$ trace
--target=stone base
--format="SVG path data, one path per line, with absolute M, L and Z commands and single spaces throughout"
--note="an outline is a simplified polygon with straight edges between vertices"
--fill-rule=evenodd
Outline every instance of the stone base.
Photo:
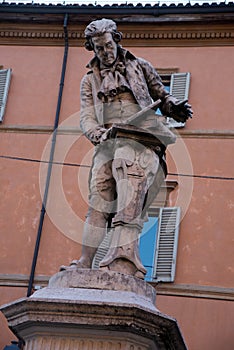
M 73 269 L 60 272 L 50 279 L 49 286 L 34 293 L 31 297 L 22 299 L 2 307 L 1 310 L 7 318 L 11 330 L 21 339 L 25 340 L 25 350 L 100 350 L 187 350 L 175 319 L 161 313 L 155 308 L 155 289 L 146 282 L 132 276 L 125 275 L 115 272 L 106 272 L 86 269 L 80 270 Z

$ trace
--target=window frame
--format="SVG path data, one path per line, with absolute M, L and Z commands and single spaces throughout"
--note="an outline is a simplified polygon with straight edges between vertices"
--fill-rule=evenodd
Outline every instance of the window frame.
M 179 68 L 156 68 L 157 71 L 162 81 L 163 85 L 169 88 L 169 93 L 180 100 L 188 100 L 190 83 L 191 75 L 189 72 L 179 72 Z M 186 123 L 178 122 L 173 119 L 174 118 L 167 117 L 166 121 L 166 125 L 170 128 L 182 128 L 184 127 Z
M 10 84 L 11 79 L 12 69 L 8 68 L 10 69 L 0 69 L 0 123 L 3 121 L 6 107 L 9 90 Z

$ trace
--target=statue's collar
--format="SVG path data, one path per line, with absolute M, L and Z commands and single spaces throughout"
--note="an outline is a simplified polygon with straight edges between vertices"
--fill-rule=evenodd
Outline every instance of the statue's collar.
M 133 60 L 137 58 L 130 52 L 131 51 L 126 50 L 119 46 L 118 49 L 118 57 L 119 57 L 121 61 L 125 61 L 125 59 L 128 59 Z M 99 67 L 99 61 L 97 57 L 95 55 L 87 65 L 86 68 L 92 69 L 96 67 Z

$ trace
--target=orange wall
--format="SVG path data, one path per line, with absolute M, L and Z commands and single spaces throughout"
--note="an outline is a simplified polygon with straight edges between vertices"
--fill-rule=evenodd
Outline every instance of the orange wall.
M 12 68 L 12 79 L 7 108 L 4 124 L 17 125 L 53 125 L 54 121 L 58 95 L 64 49 L 61 47 L 44 47 L 6 46 L 0 46 L 0 56 L 5 68 Z M 70 48 L 69 53 L 67 66 L 65 86 L 63 98 L 63 103 L 60 121 L 79 110 L 79 98 L 80 80 L 86 71 L 85 64 L 88 60 L 89 53 L 85 52 L 85 50 L 80 48 Z
M 178 189 L 174 195 L 173 204 L 182 208 L 183 219 L 181 223 L 177 263 L 179 267 L 176 274 L 176 283 L 182 283 L 233 287 L 234 274 L 233 263 L 232 230 L 234 223 L 234 217 L 233 213 L 234 203 L 232 194 L 233 181 L 215 179 L 193 178 L 193 179 L 180 176 L 177 178 L 178 184 Z M 198 175 L 224 177 L 229 177 L 233 176 L 233 165 L 231 149 L 233 145 L 233 139 L 205 139 L 186 139 L 186 146 L 190 155 L 193 168 L 193 174 Z M 169 172 L 176 173 L 188 173 L 186 167 L 178 168 L 170 161 Z M 188 191 L 187 185 L 193 186 L 192 196 L 187 197 Z M 187 209 L 186 205 L 186 201 L 191 200 Z M 171 176 L 170 179 L 176 178 Z
M 228 130 L 233 128 L 234 122 L 230 116 L 233 113 L 232 94 L 233 85 L 230 77 L 234 75 L 234 68 L 231 63 L 234 58 L 234 47 L 178 47 L 176 48 L 144 48 L 144 51 L 140 48 L 133 48 L 132 52 L 138 56 L 142 56 L 146 59 L 152 62 L 155 67 L 179 67 L 179 72 L 191 72 L 191 86 L 189 95 L 189 99 L 193 106 L 194 112 L 194 117 L 193 121 L 187 124 L 186 129 L 213 129 Z
M 147 48 L 138 48 L 134 47 L 130 50 L 138 56 L 142 56 L 157 67 L 178 67 L 181 72 L 189 71 L 191 75 L 190 101 L 194 108 L 194 120 L 187 125 L 187 129 L 213 129 L 228 130 L 233 126 L 232 109 L 232 82 L 230 78 L 234 73 L 234 68 L 232 64 L 234 57 L 234 47 L 213 47 Z M 5 120 L 6 124 L 53 125 L 57 99 L 63 53 L 63 47 L 48 47 L 0 46 L 0 56 L 5 68 L 13 68 L 13 74 L 8 106 Z M 85 66 L 93 55 L 82 48 L 70 47 L 69 52 L 61 119 L 62 120 L 79 110 L 79 86 L 81 78 L 87 70 Z
M 220 350 L 218 349 L 227 350 L 232 350 L 233 348 L 234 341 L 232 316 L 234 312 L 234 303 L 230 301 L 215 300 L 209 299 L 190 298 L 166 296 L 157 296 L 157 306 L 159 309 L 177 319 L 179 326 L 189 350 Z

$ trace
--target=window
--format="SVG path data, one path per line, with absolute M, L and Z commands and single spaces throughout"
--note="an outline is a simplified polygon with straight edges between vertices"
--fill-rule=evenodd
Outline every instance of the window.
M 0 69 L 0 122 L 2 122 L 4 116 L 7 99 L 10 84 L 11 74 L 11 69 Z
M 142 262 L 147 270 L 145 280 L 159 282 L 170 282 L 174 281 L 175 273 L 178 239 L 180 215 L 180 208 L 176 207 L 165 207 L 163 208 L 155 208 L 154 213 L 150 212 L 149 220 L 144 225 L 141 236 L 139 240 L 139 249 Z M 93 262 L 93 268 L 98 268 L 100 262 L 106 254 L 110 245 L 111 239 L 111 231 L 108 231 L 103 241 L 98 249 Z
M 157 71 L 160 76 L 165 87 L 168 92 L 175 97 L 180 100 L 188 99 L 189 92 L 190 78 L 190 74 L 189 72 L 185 73 L 180 73 L 178 72 L 178 68 L 168 68 L 162 69 L 158 68 Z M 168 127 L 173 128 L 180 128 L 185 126 L 185 123 L 181 123 L 176 121 L 172 118 L 167 118 L 167 123 Z M 158 110 L 157 113 L 158 115 Z
M 158 214 L 150 214 L 149 221 L 144 226 L 139 243 L 140 254 L 143 264 L 147 270 L 146 279 L 148 281 L 163 282 L 173 282 L 175 275 L 178 240 L 179 233 L 180 211 L 180 207 L 165 207 L 163 208 L 158 208 Z
M 170 90 L 170 94 L 177 98 L 179 100 L 181 100 L 188 99 L 189 89 L 190 77 L 190 73 L 186 72 L 188 73 L 176 73 L 171 75 Z M 169 127 L 180 128 L 180 127 L 184 127 L 185 123 L 175 121 L 173 118 L 167 118 L 167 122 L 169 125 Z

